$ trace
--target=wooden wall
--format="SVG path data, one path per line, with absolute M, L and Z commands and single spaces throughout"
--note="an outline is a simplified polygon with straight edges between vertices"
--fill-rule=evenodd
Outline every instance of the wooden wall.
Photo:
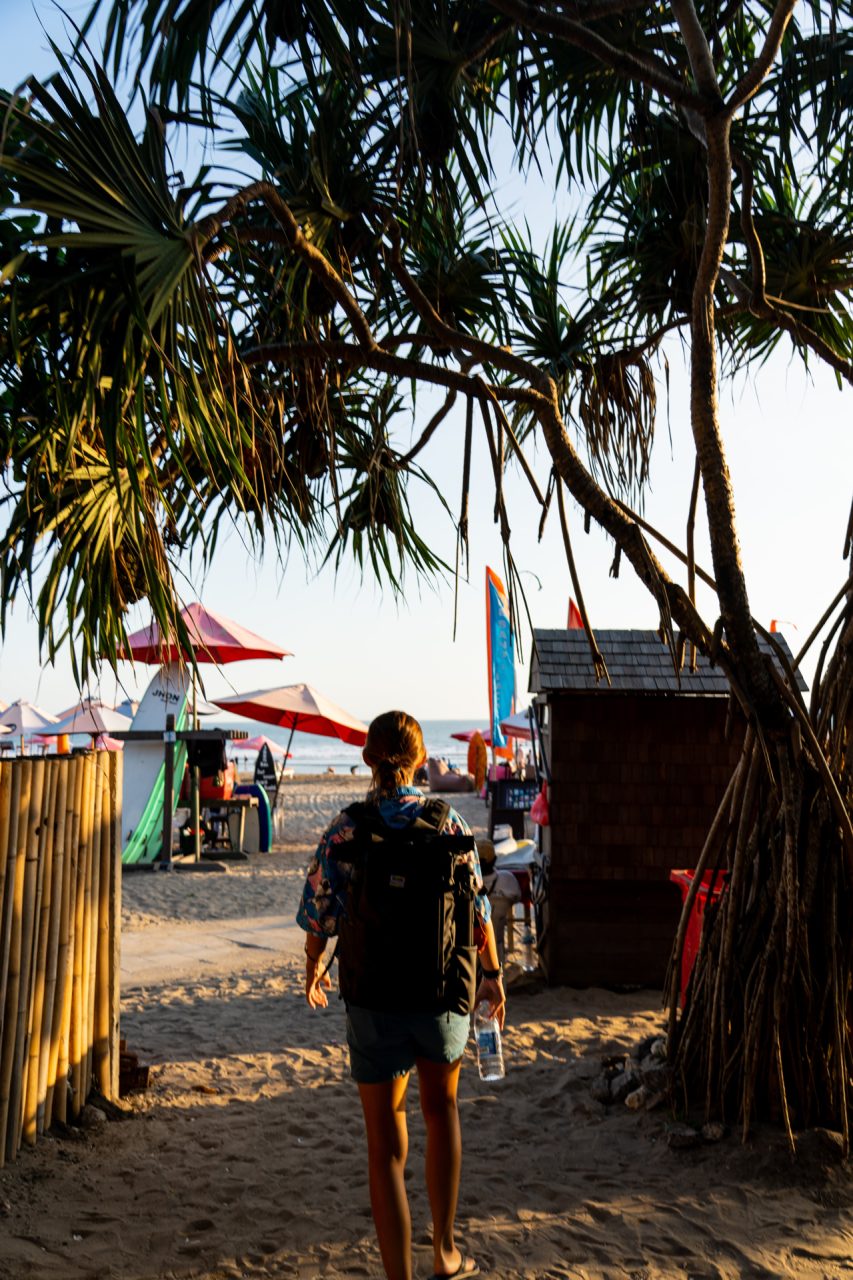
M 575 985 L 616 984 L 662 985 L 680 911 L 681 893 L 669 880 L 670 869 L 694 866 L 737 757 L 739 733 L 725 740 L 728 699 L 690 696 L 571 695 L 550 696 L 547 748 L 551 765 L 550 818 L 545 847 L 550 854 L 550 891 L 541 954 L 550 981 Z
M 102 751 L 69 757 L 28 759 L 0 762 L 0 1165 L 14 1158 L 22 1143 L 32 1145 L 54 1120 L 70 1123 L 78 1116 L 94 1084 L 106 1098 L 118 1097 L 119 1045 L 119 949 L 121 890 L 121 755 Z

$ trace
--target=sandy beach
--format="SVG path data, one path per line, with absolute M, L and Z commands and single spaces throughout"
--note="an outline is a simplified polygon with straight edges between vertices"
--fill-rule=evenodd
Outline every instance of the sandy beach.
M 296 778 L 288 784 L 287 842 L 273 853 L 230 865 L 226 874 L 136 873 L 124 875 L 123 1036 L 152 1070 L 152 1088 L 125 1101 L 125 1111 L 97 1128 L 46 1139 L 0 1173 L 0 1277 L 4 1280 L 137 1280 L 382 1277 L 369 1211 L 360 1111 L 348 1072 L 342 1004 L 312 1013 L 302 999 L 301 935 L 292 922 L 306 864 L 323 825 L 364 789 L 365 779 Z M 760 1130 L 745 1147 L 735 1133 L 689 1150 L 671 1149 L 666 1136 L 675 1119 L 668 1111 L 636 1112 L 594 1101 L 589 1090 L 605 1055 L 626 1052 L 663 1026 L 659 992 L 549 989 L 530 981 L 511 986 L 506 1037 L 507 1077 L 498 1087 L 479 1082 L 470 1048 L 460 1087 L 465 1159 L 459 1217 L 459 1239 L 492 1280 L 563 1280 L 853 1276 L 853 1195 L 849 1174 L 833 1160 L 831 1141 L 811 1135 L 793 1169 L 779 1134 Z M 423 1130 L 412 1088 L 410 1177 L 417 1277 L 430 1275 L 429 1212 L 422 1184 Z M 457 807 L 482 832 L 487 815 L 480 799 L 462 796 Z

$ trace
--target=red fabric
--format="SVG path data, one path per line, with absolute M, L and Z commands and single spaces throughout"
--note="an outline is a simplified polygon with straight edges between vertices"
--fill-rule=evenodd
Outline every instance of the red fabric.
M 548 826 L 550 821 L 549 808 L 547 792 L 547 783 L 543 782 L 539 794 L 533 802 L 530 811 L 530 817 L 532 822 L 540 826 Z
M 292 655 L 279 645 L 266 640 L 245 628 L 241 624 L 213 613 L 195 602 L 182 610 L 181 614 L 192 642 L 196 661 L 223 664 L 238 660 L 261 659 L 277 659 Z M 182 655 L 185 659 L 189 656 L 180 652 L 173 636 L 165 642 L 156 623 L 128 636 L 127 648 L 119 656 L 142 662 L 160 664 L 179 661 Z
M 583 619 L 581 614 L 573 599 L 570 598 L 569 603 L 567 629 L 584 629 Z

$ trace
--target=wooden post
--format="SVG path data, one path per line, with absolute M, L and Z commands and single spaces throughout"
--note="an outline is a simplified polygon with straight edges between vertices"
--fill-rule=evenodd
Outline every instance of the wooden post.
M 14 1063 L 17 1001 L 20 972 L 20 955 L 25 869 L 26 835 L 26 817 L 29 806 L 31 786 L 31 760 L 12 763 L 9 846 L 3 919 L 4 927 L 4 951 L 3 1030 L 0 1039 L 0 1167 L 5 1163 L 12 1073 Z
M 94 752 L 92 756 L 93 782 L 93 820 L 88 882 L 87 946 L 86 983 L 84 990 L 86 1005 L 85 1019 L 86 1031 L 83 1088 L 83 1103 L 87 1099 L 91 1088 L 94 1056 L 96 981 L 98 946 L 99 898 L 100 870 L 105 771 L 99 759 L 104 753 Z
M 164 744 L 165 764 L 161 861 L 165 866 L 172 867 L 172 820 L 174 808 L 175 758 L 175 716 L 171 713 L 166 715 L 166 730 L 164 734 Z
M 54 1006 L 56 998 L 56 962 L 59 958 L 59 927 L 63 906 L 63 879 L 65 855 L 65 811 L 68 805 L 68 769 L 64 759 L 57 758 L 51 762 L 55 778 L 55 801 L 51 826 L 51 843 L 53 847 L 53 864 L 51 868 L 51 883 L 49 929 L 47 933 L 45 976 L 45 993 L 40 1022 L 33 1036 L 38 1036 L 38 1074 L 36 1094 L 36 1131 L 41 1134 L 45 1132 L 45 1103 L 47 1095 L 47 1074 L 50 1068 L 51 1041 L 50 1034 L 54 1019 Z
M 45 998 L 53 877 L 53 860 L 58 774 L 54 761 L 45 760 L 44 795 L 38 845 L 38 885 L 34 915 L 34 938 L 32 976 L 28 1001 L 28 1026 L 25 1076 L 22 1082 L 23 1098 L 21 1133 L 23 1141 L 30 1146 L 35 1145 L 37 1134 L 38 1090 L 41 1042 L 41 1029 Z
M 72 775 L 71 761 L 65 757 L 57 760 L 55 766 L 59 771 L 58 779 L 53 864 L 53 883 L 50 937 L 48 945 L 48 967 L 46 981 L 45 1001 L 41 1032 L 42 1042 L 39 1063 L 39 1081 L 37 1126 L 39 1135 L 50 1126 L 52 1104 L 58 1055 L 59 1025 L 57 1010 L 61 1008 L 64 974 L 59 977 L 64 947 L 67 953 L 67 917 L 68 889 L 66 869 L 66 839 L 70 832 L 69 818 Z
M 110 772 L 107 752 L 99 752 L 99 763 L 101 803 L 98 875 L 96 900 L 94 906 L 94 925 L 95 935 L 93 988 L 93 1035 L 92 1082 L 105 1097 L 109 1097 L 110 1020 L 109 1015 L 109 930 L 111 834 L 110 799 Z
M 70 838 L 67 843 L 67 864 L 66 873 L 68 878 L 67 937 L 65 952 L 58 1043 L 56 1078 L 53 1099 L 53 1113 L 63 1124 L 68 1120 L 69 1068 L 72 1055 L 74 970 L 76 959 L 76 932 L 77 892 L 80 852 L 79 843 L 85 776 L 85 758 L 75 755 L 72 764 L 73 771 L 69 791 L 71 806 L 69 821 Z
M 191 769 L 191 821 L 194 834 L 193 843 L 195 862 L 201 862 L 201 815 L 200 792 L 200 774 L 198 766 L 193 765 Z M 196 676 L 194 671 L 192 687 L 192 730 L 197 731 L 199 726 L 198 722 L 197 701 L 197 685 Z
M 3 875 L 0 891 L 2 902 L 0 909 L 0 1047 L 2 1045 L 5 1016 L 5 1004 L 16 868 L 18 819 L 20 804 L 21 773 L 11 761 L 0 765 L 0 851 L 2 855 Z
M 83 1075 L 85 1059 L 85 1011 L 87 1003 L 83 993 L 87 990 L 85 983 L 85 953 L 87 914 L 88 907 L 86 890 L 89 877 L 89 862 L 91 849 L 92 805 L 92 758 L 88 755 L 83 758 L 83 780 L 79 830 L 80 834 L 76 880 L 76 895 L 74 919 L 74 945 L 73 982 L 71 1000 L 70 1067 L 72 1091 L 72 1118 L 78 1117 L 83 1104 Z
M 120 944 L 121 927 L 121 824 L 122 756 L 118 753 L 109 753 L 108 789 L 104 805 L 104 832 L 102 836 L 98 963 L 97 1065 L 97 1083 L 102 1095 L 114 1101 L 119 1097 Z
M 31 769 L 29 801 L 22 833 L 24 837 L 24 880 L 20 924 L 20 945 L 18 958 L 17 1007 L 15 1018 L 14 1046 L 6 1128 L 6 1161 L 13 1159 L 18 1149 L 22 1111 L 22 1093 L 34 929 L 34 913 L 38 874 L 38 838 L 41 821 L 44 783 L 44 758 L 28 760 Z

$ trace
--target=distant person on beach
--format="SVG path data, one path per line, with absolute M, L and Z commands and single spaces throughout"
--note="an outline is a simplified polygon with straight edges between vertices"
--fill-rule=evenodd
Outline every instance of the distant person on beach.
M 502 966 L 504 960 L 506 924 L 513 906 L 522 899 L 521 889 L 515 876 L 509 871 L 496 869 L 496 850 L 492 839 L 477 840 L 477 849 L 482 869 L 484 889 L 488 896 L 492 914 L 492 921 L 497 943 L 499 960 Z
M 411 1221 L 404 1178 L 408 1144 L 405 1103 L 410 1072 L 416 1070 L 427 1135 L 426 1181 L 433 1222 L 434 1278 L 479 1276 L 477 1263 L 456 1246 L 454 1228 L 461 1173 L 461 1133 L 456 1099 L 460 1067 L 469 1032 L 469 1008 L 486 1001 L 503 1026 L 505 998 L 488 898 L 483 893 L 479 861 L 468 826 L 455 811 L 427 798 L 411 781 L 427 758 L 420 724 L 405 713 L 394 710 L 372 721 L 362 756 L 373 773 L 366 805 L 339 814 L 324 834 L 309 870 L 296 920 L 306 932 L 306 999 L 311 1008 L 325 1008 L 331 981 L 322 958 L 329 938 L 341 934 L 341 985 L 351 988 L 354 973 L 363 978 L 367 961 L 354 951 L 359 933 L 346 908 L 357 892 L 367 893 L 372 868 L 360 860 L 361 839 L 356 827 L 387 834 L 392 845 L 395 831 L 414 843 L 435 817 L 436 803 L 442 812 L 436 845 L 445 837 L 459 837 L 460 883 L 467 874 L 483 975 L 472 999 L 459 1001 L 467 1011 L 453 1011 L 449 1002 L 434 1001 L 428 1012 L 412 995 L 408 983 L 415 987 L 419 956 L 404 944 L 388 948 L 380 979 L 403 994 L 398 1009 L 395 996 L 375 1001 L 379 1008 L 347 1002 L 347 1034 L 352 1075 L 358 1086 L 366 1127 L 371 1205 L 387 1280 L 412 1280 Z M 397 932 L 405 935 L 406 918 L 396 921 Z M 407 877 L 393 874 L 389 879 L 391 886 Z

